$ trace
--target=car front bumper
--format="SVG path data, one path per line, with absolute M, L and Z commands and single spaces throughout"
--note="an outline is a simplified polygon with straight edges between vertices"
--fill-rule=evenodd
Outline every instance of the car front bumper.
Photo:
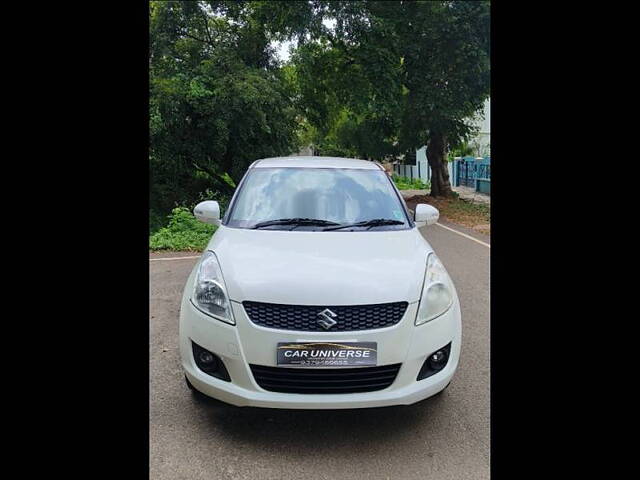
M 423 325 L 414 326 L 418 303 L 410 303 L 402 320 L 395 326 L 383 329 L 347 332 L 300 332 L 268 329 L 257 326 L 248 319 L 241 303 L 231 302 L 236 325 L 229 325 L 207 316 L 195 308 L 185 294 L 182 301 L 180 317 L 180 344 L 181 360 L 186 376 L 196 389 L 207 395 L 232 405 L 292 409 L 331 409 L 364 408 L 411 404 L 427 398 L 443 390 L 451 380 L 458 365 L 461 341 L 461 318 L 457 295 L 451 308 L 443 315 Z M 395 381 L 387 388 L 374 392 L 335 394 L 305 394 L 272 392 L 262 389 L 253 378 L 249 364 L 276 366 L 276 347 L 278 342 L 306 342 L 310 341 L 357 342 L 373 341 L 378 343 L 378 365 L 402 364 Z M 222 358 L 231 378 L 229 382 L 205 374 L 196 366 L 192 351 L 192 341 Z M 418 382 L 416 378 L 428 355 L 450 343 L 452 344 L 449 359 L 444 369 Z

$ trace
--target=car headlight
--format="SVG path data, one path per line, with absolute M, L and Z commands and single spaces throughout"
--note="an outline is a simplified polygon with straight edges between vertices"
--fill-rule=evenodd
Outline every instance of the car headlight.
M 194 288 L 192 296 L 192 302 L 194 306 L 204 313 L 217 319 L 230 324 L 235 324 L 231 311 L 230 304 L 220 266 L 214 253 L 210 251 L 206 251 L 203 255 L 195 277 Z
M 453 290 L 450 279 L 444 267 L 436 255 L 433 252 L 428 255 L 425 279 L 415 324 L 420 325 L 432 320 L 446 312 L 451 306 L 453 302 Z

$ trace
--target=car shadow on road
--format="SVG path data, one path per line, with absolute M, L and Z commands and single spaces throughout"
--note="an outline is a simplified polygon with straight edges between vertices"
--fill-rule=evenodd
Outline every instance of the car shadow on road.
M 251 445 L 262 450 L 287 451 L 293 452 L 297 455 L 316 455 L 330 452 L 335 456 L 337 451 L 344 451 L 346 456 L 356 448 L 370 448 L 374 445 L 376 450 L 397 444 L 426 427 L 435 430 L 442 429 L 441 419 L 446 417 L 443 410 L 447 409 L 447 391 L 442 394 L 422 401 L 414 405 L 360 409 L 336 410 L 285 410 L 230 406 L 216 400 L 196 397 L 200 407 L 206 410 L 205 415 L 210 421 L 209 427 L 222 433 L 228 440 L 244 446 Z

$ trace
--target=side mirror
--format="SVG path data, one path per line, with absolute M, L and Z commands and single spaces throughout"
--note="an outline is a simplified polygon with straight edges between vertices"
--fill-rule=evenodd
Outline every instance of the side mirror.
M 431 225 L 437 222 L 439 218 L 439 211 L 434 207 L 430 205 L 426 204 L 417 204 L 415 208 L 415 213 L 414 220 L 417 227 L 422 227 L 426 225 Z
M 216 225 L 220 225 L 220 208 L 218 202 L 214 201 L 204 201 L 196 205 L 194 209 L 194 214 L 197 219 L 205 223 Z

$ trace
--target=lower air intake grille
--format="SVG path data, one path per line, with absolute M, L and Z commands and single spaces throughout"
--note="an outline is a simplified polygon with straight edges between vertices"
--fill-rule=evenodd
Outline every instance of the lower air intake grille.
M 395 379 L 400 368 L 401 364 L 370 367 L 326 369 L 292 368 L 286 368 L 250 365 L 251 370 L 258 385 L 265 390 L 284 393 L 323 394 L 358 393 L 381 390 L 390 386 Z

